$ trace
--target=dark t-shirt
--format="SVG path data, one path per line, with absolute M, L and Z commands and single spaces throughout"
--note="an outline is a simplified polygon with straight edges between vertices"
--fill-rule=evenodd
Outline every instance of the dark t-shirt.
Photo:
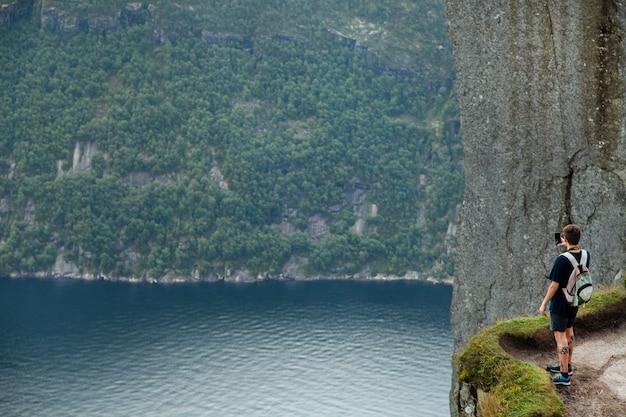
M 575 316 L 578 310 L 578 307 L 573 307 L 568 304 L 563 293 L 562 289 L 566 286 L 571 273 L 573 271 L 573 267 L 568 258 L 563 255 L 559 255 L 555 260 L 552 270 L 549 277 L 552 281 L 559 283 L 559 289 L 551 300 L 548 308 L 551 313 L 568 316 Z M 578 252 L 571 252 L 577 261 L 580 262 L 582 251 Z M 590 261 L 590 255 L 588 252 L 586 266 L 589 267 Z

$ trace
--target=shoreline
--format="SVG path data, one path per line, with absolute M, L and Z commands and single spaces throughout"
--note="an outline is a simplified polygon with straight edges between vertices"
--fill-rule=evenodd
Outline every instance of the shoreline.
M 177 275 L 167 275 L 158 279 L 147 277 L 132 278 L 126 277 L 114 277 L 101 275 L 87 274 L 19 273 L 13 273 L 3 276 L 9 279 L 67 280 L 84 281 L 97 281 L 116 282 L 136 284 L 149 284 L 170 285 L 179 284 L 212 283 L 220 282 L 238 284 L 247 284 L 270 281 L 281 282 L 330 281 L 378 282 L 395 281 L 411 281 L 422 282 L 437 285 L 453 285 L 453 277 L 439 280 L 431 277 L 422 277 L 415 273 L 410 273 L 403 276 L 385 275 L 367 276 L 369 275 L 321 276 L 263 276 L 253 277 L 244 273 L 225 276 L 211 275 L 200 276 L 196 274 L 185 277 Z

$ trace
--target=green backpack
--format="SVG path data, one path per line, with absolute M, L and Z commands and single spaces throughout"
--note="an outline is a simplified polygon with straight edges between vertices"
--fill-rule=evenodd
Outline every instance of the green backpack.
M 570 252 L 566 252 L 561 255 L 565 256 L 573 266 L 573 270 L 569 277 L 567 285 L 563 289 L 566 300 L 570 305 L 575 307 L 586 304 L 590 301 L 593 291 L 593 285 L 592 278 L 589 272 L 587 265 L 588 254 L 586 250 L 581 250 L 581 257 L 580 264 Z

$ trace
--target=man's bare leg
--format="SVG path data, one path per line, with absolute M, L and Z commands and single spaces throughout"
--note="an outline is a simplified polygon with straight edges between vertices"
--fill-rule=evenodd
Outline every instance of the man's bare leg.
M 570 359 L 570 350 L 567 337 L 565 332 L 561 332 L 555 331 L 554 335 L 557 347 L 557 351 L 561 370 L 566 376 L 568 372 L 568 366 Z
M 571 366 L 572 365 L 574 348 L 575 346 L 575 341 L 574 336 L 573 327 L 571 327 L 566 329 L 566 338 L 568 342 L 569 354 L 568 361 L 568 365 Z

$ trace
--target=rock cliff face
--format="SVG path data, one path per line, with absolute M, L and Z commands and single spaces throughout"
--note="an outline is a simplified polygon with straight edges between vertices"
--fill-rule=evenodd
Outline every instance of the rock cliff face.
M 150 13 L 150 7 L 147 3 L 139 2 L 135 2 L 127 3 L 125 7 L 113 16 L 102 15 L 84 16 L 78 16 L 70 14 L 51 5 L 45 0 L 39 0 L 36 4 L 38 21 L 37 26 L 43 29 L 52 30 L 56 30 L 67 35 L 73 36 L 80 32 L 84 32 L 104 34 L 116 29 L 119 25 L 128 26 L 145 23 Z
M 26 17 L 30 14 L 32 7 L 32 1 L 25 0 L 15 1 L 0 4 L 0 32 L 7 29 L 15 22 Z
M 124 8 L 114 15 L 109 16 L 105 15 L 79 16 L 60 10 L 48 1 L 44 0 L 13 0 L 13 1 L 0 3 L 0 31 L 6 30 L 14 23 L 29 16 L 35 11 L 34 22 L 36 27 L 49 30 L 54 30 L 72 36 L 80 32 L 98 33 L 102 34 L 114 30 L 120 25 L 125 26 L 145 23 L 151 12 L 151 6 L 144 2 L 128 2 Z
M 460 351 L 478 330 L 500 319 L 536 314 L 547 285 L 544 274 L 550 270 L 556 252 L 552 236 L 567 223 L 578 223 L 583 231 L 582 245 L 591 251 L 594 276 L 598 285 L 611 287 L 624 270 L 626 241 L 626 151 L 623 65 L 625 55 L 624 34 L 626 10 L 620 2 L 599 0 L 592 2 L 566 1 L 525 2 L 466 0 L 444 0 L 449 32 L 454 48 L 463 139 L 466 186 L 458 233 L 458 246 L 451 317 L 456 351 Z

